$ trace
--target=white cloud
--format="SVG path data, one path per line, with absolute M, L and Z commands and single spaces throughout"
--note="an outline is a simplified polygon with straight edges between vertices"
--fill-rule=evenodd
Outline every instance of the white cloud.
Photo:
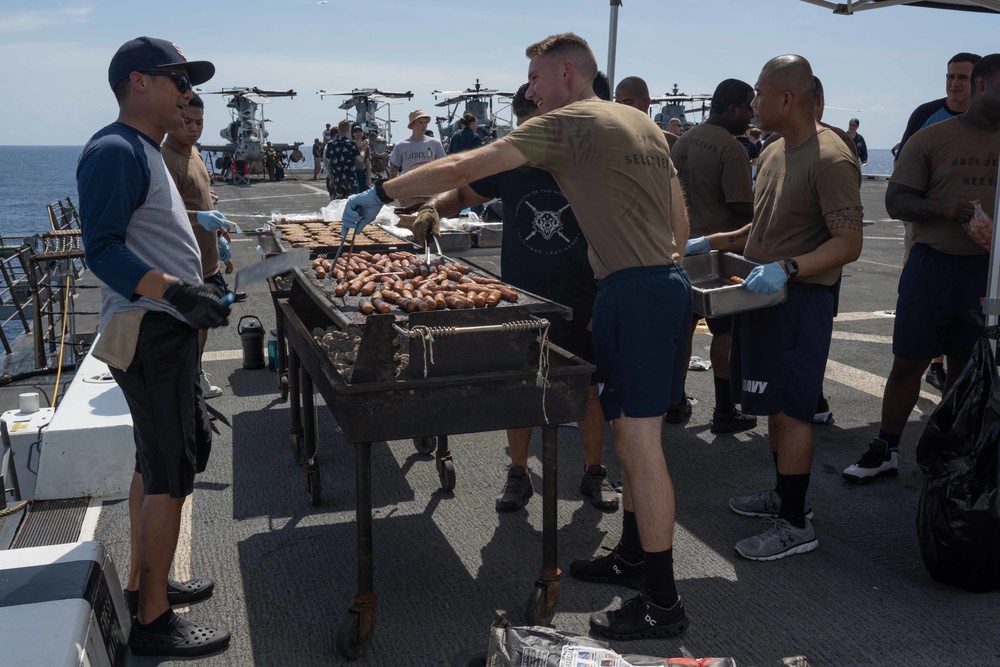
M 0 34 L 14 34 L 34 32 L 64 25 L 76 25 L 88 22 L 94 7 L 70 7 L 54 11 L 31 10 L 19 12 L 0 17 Z

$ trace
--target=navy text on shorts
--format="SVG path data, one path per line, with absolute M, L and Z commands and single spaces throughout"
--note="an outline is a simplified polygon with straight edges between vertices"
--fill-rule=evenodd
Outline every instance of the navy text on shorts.
M 730 356 L 730 371 L 733 401 L 740 404 L 745 414 L 769 416 L 782 412 L 794 418 L 807 421 L 813 418 L 821 392 L 832 335 L 834 295 L 830 287 L 806 283 L 787 283 L 787 300 L 783 304 L 735 316 Z

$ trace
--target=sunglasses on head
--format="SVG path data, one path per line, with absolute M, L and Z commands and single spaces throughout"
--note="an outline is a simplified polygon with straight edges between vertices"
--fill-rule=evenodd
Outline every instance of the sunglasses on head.
M 142 70 L 141 73 L 151 76 L 158 76 L 169 77 L 173 79 L 178 91 L 183 94 L 191 90 L 192 86 L 190 81 L 184 73 L 172 71 L 156 70 Z

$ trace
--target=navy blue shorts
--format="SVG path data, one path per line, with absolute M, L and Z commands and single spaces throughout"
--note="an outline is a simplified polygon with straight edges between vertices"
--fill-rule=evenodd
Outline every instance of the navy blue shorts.
M 901 359 L 916 360 L 929 360 L 942 354 L 955 359 L 964 364 L 970 356 L 981 330 L 970 315 L 970 311 L 981 312 L 980 298 L 986 295 L 990 255 L 955 256 L 942 253 L 925 244 L 918 243 L 913 246 L 900 276 L 893 337 L 893 354 Z
M 204 283 L 213 285 L 217 287 L 221 290 L 221 295 L 225 295 L 229 290 L 228 285 L 224 278 L 221 270 L 211 276 L 204 278 Z
M 212 438 L 207 412 L 198 375 L 198 333 L 186 323 L 166 313 L 150 311 L 143 317 L 134 358 L 127 370 L 109 368 L 126 400 L 133 420 L 136 449 L 136 471 L 142 475 L 146 495 L 168 494 L 174 498 L 182 498 L 192 493 L 195 474 L 205 470 L 211 452 Z
M 705 317 L 705 323 L 713 336 L 718 336 L 722 334 L 727 334 L 733 330 L 733 319 L 731 315 L 723 317 Z M 697 313 L 690 319 L 697 327 L 698 321 L 703 317 Z
M 665 266 L 637 267 L 616 271 L 600 281 L 593 314 L 593 338 L 599 382 L 604 383 L 600 398 L 605 418 L 609 421 L 620 417 L 641 418 L 662 416 L 682 392 L 692 318 L 692 295 L 689 277 L 679 264 Z
M 788 298 L 784 304 L 735 316 L 730 355 L 730 371 L 733 399 L 747 414 L 769 416 L 782 412 L 796 419 L 809 420 L 813 418 L 821 393 L 833 328 L 834 293 L 827 286 L 803 283 L 788 283 Z

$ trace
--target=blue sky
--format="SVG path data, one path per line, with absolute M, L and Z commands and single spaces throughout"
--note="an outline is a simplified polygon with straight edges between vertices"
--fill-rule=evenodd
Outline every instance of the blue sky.
M 312 142 L 325 124 L 345 117 L 334 98 L 319 99 L 317 90 L 362 87 L 414 91 L 415 99 L 393 108 L 393 118 L 403 118 L 410 108 L 423 107 L 434 116 L 432 89 L 457 90 L 472 86 L 477 78 L 486 86 L 512 90 L 526 79 L 525 46 L 549 34 L 571 30 L 588 39 L 603 70 L 608 64 L 609 0 L 506 0 L 502 3 L 475 3 L 435 0 L 346 2 L 342 0 L 216 1 L 175 0 L 169 3 L 106 1 L 7 0 L 0 5 L 0 53 L 7 122 L 0 123 L 0 144 L 83 144 L 96 130 L 114 119 L 118 111 L 107 83 L 107 64 L 120 43 L 139 35 L 159 36 L 178 43 L 189 58 L 213 60 L 218 72 L 204 90 L 243 85 L 298 91 L 296 99 L 277 99 L 267 108 L 272 140 Z M 676 83 L 684 93 L 710 93 L 720 80 L 734 76 L 753 84 L 763 63 L 776 54 L 797 53 L 808 58 L 827 89 L 827 121 L 846 128 L 848 118 L 857 116 L 870 148 L 889 148 L 897 142 L 910 112 L 919 103 L 944 96 L 946 61 L 957 51 L 971 51 L 986 55 L 996 42 L 1000 16 L 904 7 L 883 8 L 843 17 L 797 0 L 696 0 L 625 0 L 620 12 L 616 79 L 635 74 L 645 78 L 654 94 L 665 93 Z M 228 116 L 222 97 L 207 97 L 205 140 L 215 141 Z M 395 123 L 396 139 L 406 134 L 405 123 Z

